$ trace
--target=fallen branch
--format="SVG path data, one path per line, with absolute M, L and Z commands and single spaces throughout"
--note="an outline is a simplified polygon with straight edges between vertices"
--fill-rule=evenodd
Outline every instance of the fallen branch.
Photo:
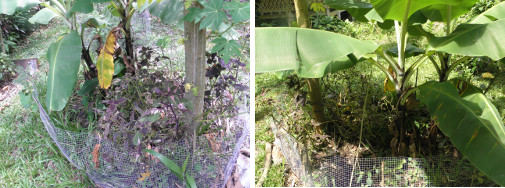
M 261 176 L 255 186 L 256 187 L 261 187 L 262 185 L 262 184 L 266 178 L 269 169 L 271 165 L 272 157 L 272 144 L 271 144 L 268 142 L 267 141 L 265 148 L 266 156 L 266 160 L 262 175 Z

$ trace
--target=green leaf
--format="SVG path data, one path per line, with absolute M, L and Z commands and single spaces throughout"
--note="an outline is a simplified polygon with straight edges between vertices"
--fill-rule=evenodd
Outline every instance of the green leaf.
M 93 5 L 91 1 L 92 0 L 79 0 L 75 1 L 72 7 L 68 13 L 75 12 L 90 13 L 93 11 Z
M 121 61 L 124 59 L 120 58 L 117 58 L 114 63 L 114 71 L 113 75 L 115 76 L 121 73 L 126 67 L 124 63 Z
M 110 0 L 91 0 L 91 2 L 96 3 L 104 3 L 112 1 Z
M 156 113 L 157 114 L 154 114 L 142 117 L 139 121 L 142 122 L 147 122 L 145 121 L 154 122 L 160 119 L 161 115 L 160 117 L 160 114 Z
M 107 22 L 103 20 L 98 18 L 91 18 L 89 19 L 81 25 L 84 27 L 88 27 L 97 28 L 103 27 L 106 23 Z
M 447 82 L 438 82 L 432 81 L 419 86 L 421 101 L 426 104 L 432 117 L 435 121 L 442 132 L 449 137 L 453 145 L 457 147 L 460 152 L 476 167 L 490 178 L 501 186 L 505 186 L 505 128 L 497 109 L 493 105 L 482 93 L 478 93 L 469 94 L 462 98 L 460 97 L 456 88 L 451 84 Z
M 140 9 L 146 2 L 146 0 L 137 0 L 137 9 Z
M 184 17 L 183 13 L 184 9 L 182 2 L 177 0 L 165 0 L 159 3 L 153 1 L 148 8 L 149 12 L 153 15 L 161 19 L 162 22 L 166 24 L 170 24 L 174 23 Z
M 98 78 L 95 78 L 91 80 L 86 80 L 83 84 L 81 88 L 78 93 L 78 95 L 83 96 L 87 94 L 90 94 L 94 92 L 98 85 Z
M 47 54 L 47 58 L 49 62 L 49 71 L 47 79 L 47 88 L 46 105 L 50 111 L 61 111 L 65 106 L 69 97 L 72 93 L 73 88 L 77 80 L 77 74 L 79 69 L 81 56 L 81 51 L 82 47 L 80 37 L 76 31 L 71 31 L 70 33 L 49 47 Z
M 122 18 L 122 16 L 118 9 L 112 4 L 112 3 L 108 5 L 107 8 L 112 15 L 117 17 Z
M 29 92 L 28 94 L 22 91 L 20 93 L 19 91 L 20 100 L 20 104 L 26 109 L 31 109 L 35 110 L 37 109 L 34 102 L 32 98 L 32 96 Z
M 148 149 L 144 149 L 143 152 L 147 152 L 149 153 L 153 156 L 157 158 L 165 164 L 181 181 L 184 179 L 181 168 L 175 163 L 171 160 L 159 153 L 153 150 Z
M 310 9 L 314 11 L 315 12 L 325 12 L 326 10 L 323 4 L 324 3 L 317 3 L 315 2 L 311 4 Z
M 196 182 L 195 180 L 191 175 L 187 174 L 186 175 L 186 183 L 188 187 L 193 188 L 197 188 Z
M 12 15 L 16 10 L 25 10 L 34 6 L 40 3 L 40 1 L 36 0 L 0 0 L 0 14 Z
M 223 1 L 221 0 L 208 0 L 210 1 L 206 2 L 205 1 L 201 3 L 204 7 L 204 9 L 201 9 L 193 7 L 188 9 L 188 13 L 184 18 L 185 22 L 186 21 L 192 22 L 190 21 L 200 22 L 200 26 L 199 29 L 210 28 L 208 29 L 214 30 L 218 30 L 219 26 L 226 18 L 226 13 L 222 10 L 223 8 Z
M 409 43 L 406 46 L 405 53 L 405 57 L 407 58 L 419 55 L 425 53 L 425 51 Z M 394 57 L 398 57 L 398 46 L 394 46 L 390 48 L 387 51 L 388 54 L 394 56 Z
M 135 146 L 139 145 L 141 141 L 143 135 L 141 135 L 143 134 L 137 131 L 134 136 L 132 141 Z
M 182 171 L 183 174 L 185 174 L 188 161 L 189 161 L 190 154 L 189 153 L 183 164 Z
M 217 38 L 212 41 L 210 41 L 216 45 L 212 48 L 211 53 L 215 53 L 218 52 L 218 55 L 222 56 L 223 59 L 225 63 L 228 63 L 232 57 L 241 55 L 241 47 L 236 40 L 227 40 L 222 37 L 218 37 L 220 38 Z
M 466 0 L 446 0 L 442 1 L 438 0 L 371 0 L 371 3 L 381 17 L 385 19 L 389 19 L 398 21 L 402 22 L 406 15 L 407 19 L 415 12 L 426 7 L 439 4 L 444 5 L 457 5 Z
M 42 24 L 47 24 L 54 18 L 58 16 L 59 15 L 48 8 L 43 8 L 30 18 L 28 21 L 33 24 L 37 23 Z
M 449 35 L 445 37 L 432 38 L 429 42 L 433 49 L 447 53 L 456 54 L 467 56 L 486 56 L 496 61 L 505 57 L 505 37 L 505 19 L 504 19 L 493 22 L 484 24 L 461 24 Z
M 477 16 L 472 19 L 469 23 L 488 23 L 501 19 L 505 18 L 505 2 L 502 2 L 497 5 L 496 5 Z
M 445 22 L 448 20 L 452 20 L 456 18 L 469 12 L 473 6 L 479 0 L 464 0 L 454 6 L 442 4 L 438 4 L 429 6 L 420 10 L 428 19 L 432 21 Z M 448 17 L 449 10 L 450 12 L 450 17 Z
M 233 22 L 237 23 L 244 22 L 250 19 L 250 3 L 248 2 L 243 3 L 236 1 L 230 1 L 232 2 L 227 2 L 223 8 L 229 10 L 229 13 L 232 17 Z
M 275 28 L 255 28 L 256 38 L 255 42 L 256 60 L 256 73 L 295 70 L 299 77 L 312 78 L 320 78 L 326 74 L 354 66 L 356 62 L 351 61 L 347 56 L 352 53 L 358 60 L 364 55 L 375 51 L 380 46 L 370 41 L 362 41 L 343 35 L 331 32 L 311 29 L 295 28 L 284 28 L 279 27 Z
M 364 16 L 371 11 L 373 8 L 372 4 L 369 3 L 356 1 L 352 0 L 325 0 L 324 3 L 332 8 L 336 9 L 337 10 L 346 10 L 358 21 L 362 22 L 366 22 L 370 21 Z

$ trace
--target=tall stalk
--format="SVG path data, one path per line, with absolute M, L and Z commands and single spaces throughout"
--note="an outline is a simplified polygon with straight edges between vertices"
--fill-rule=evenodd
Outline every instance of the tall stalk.
M 309 95 L 312 107 L 312 112 L 314 119 L 315 117 L 316 122 L 321 123 L 325 122 L 324 109 L 323 99 L 320 85 L 319 78 L 308 78 L 306 79 L 309 89 Z M 310 16 L 308 10 L 308 0 L 294 0 L 296 15 L 297 23 L 300 28 L 311 28 L 310 20 Z M 322 133 L 322 131 L 320 126 L 315 126 L 316 132 Z

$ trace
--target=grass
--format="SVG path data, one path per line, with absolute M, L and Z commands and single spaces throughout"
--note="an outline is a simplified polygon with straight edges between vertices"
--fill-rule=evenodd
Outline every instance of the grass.
M 40 120 L 38 112 L 32 109 L 26 109 L 20 105 L 19 94 L 15 94 L 11 104 L 0 112 L 0 154 L 0 185 L 7 187 L 44 187 L 48 186 L 67 187 L 91 187 L 93 185 L 82 170 L 79 170 L 70 164 L 64 156 L 59 151 Z M 40 65 L 40 75 L 46 74 L 48 65 L 45 55 L 48 47 L 62 34 L 68 29 L 62 24 L 57 22 L 36 31 L 26 39 L 24 44 L 19 47 L 10 57 L 14 59 L 38 58 Z M 36 81 L 38 86 L 45 82 L 44 78 Z M 19 79 L 13 81 L 20 83 L 27 82 Z M 40 90 L 45 90 L 45 88 L 37 88 Z

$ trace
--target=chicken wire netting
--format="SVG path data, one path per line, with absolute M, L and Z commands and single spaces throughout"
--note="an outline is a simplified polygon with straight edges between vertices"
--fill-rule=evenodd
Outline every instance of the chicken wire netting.
M 91 133 L 69 131 L 55 126 L 39 101 L 37 92 L 35 89 L 33 97 L 38 106 L 40 117 L 47 131 L 65 157 L 77 168 L 85 171 L 91 180 L 99 187 L 182 187 L 183 183 L 160 161 L 142 151 L 145 147 L 138 147 L 132 148 L 127 142 L 119 143 L 101 138 L 97 134 Z M 243 121 L 243 127 L 225 133 L 202 136 L 192 139 L 184 139 L 159 145 L 159 152 L 176 163 L 180 168 L 186 159 L 190 155 L 186 170 L 195 180 L 198 187 L 224 187 L 232 174 L 240 149 L 247 144 L 249 133 L 247 123 Z M 98 144 L 97 154 L 98 162 L 93 161 L 93 153 Z
M 400 157 L 374 157 L 366 158 L 346 157 L 336 154 L 305 160 L 303 158 L 308 157 L 306 148 L 301 144 L 291 135 L 281 128 L 276 127 L 272 120 L 270 125 L 276 137 L 279 141 L 278 144 L 289 170 L 297 179 L 288 179 L 287 185 L 293 186 L 316 187 L 405 187 L 409 186 L 420 187 L 447 186 L 497 186 L 492 181 L 486 178 L 484 174 L 480 173 L 468 160 L 452 156 L 433 156 L 422 158 Z
M 426 160 L 419 158 L 397 157 L 356 158 L 348 158 L 335 155 L 321 160 L 320 166 L 316 172 L 315 170 L 313 175 L 316 186 L 351 186 L 355 187 L 374 186 L 378 186 L 382 187 L 386 186 L 390 187 L 411 186 L 419 187 L 436 186 L 436 180 L 433 178 L 437 169 L 425 167 L 431 166 Z

